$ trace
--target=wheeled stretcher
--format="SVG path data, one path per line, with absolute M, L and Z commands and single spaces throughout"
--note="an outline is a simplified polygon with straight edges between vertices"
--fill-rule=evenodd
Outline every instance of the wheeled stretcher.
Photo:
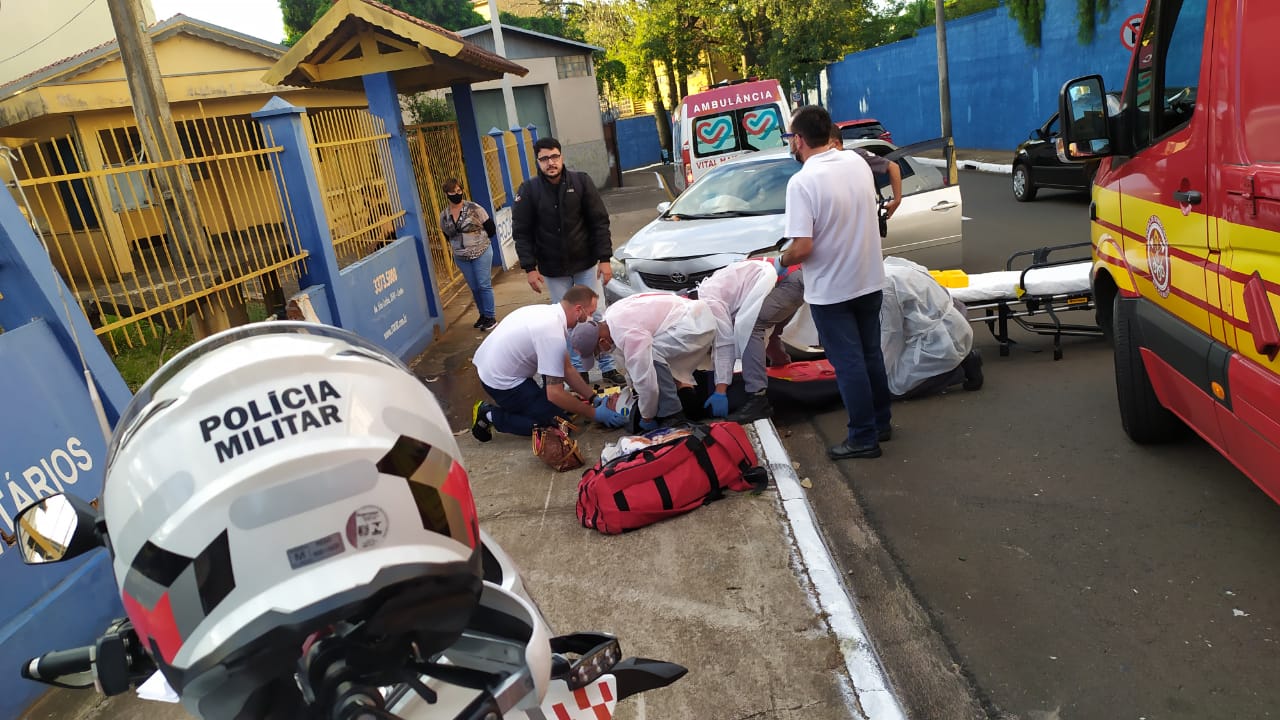
M 1094 311 L 1095 304 L 1090 283 L 1090 242 L 1037 248 L 1014 253 L 1006 263 L 1006 270 L 969 275 L 967 287 L 947 287 L 953 298 L 965 304 L 970 323 L 985 323 L 999 344 L 999 355 L 1007 357 L 1014 342 L 1008 334 L 1010 320 L 1028 332 L 1053 336 L 1054 360 L 1060 360 L 1063 355 L 1061 340 L 1062 335 L 1100 337 L 1103 331 L 1090 314 L 1088 322 L 1064 322 L 1060 315 L 1067 312 Z

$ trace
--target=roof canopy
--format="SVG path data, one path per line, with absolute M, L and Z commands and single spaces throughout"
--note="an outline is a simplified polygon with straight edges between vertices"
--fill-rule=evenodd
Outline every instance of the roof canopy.
M 362 75 L 391 72 L 399 92 L 406 93 L 499 79 L 507 73 L 523 76 L 529 72 L 526 68 L 468 42 L 457 34 L 372 0 L 337 0 L 312 28 L 262 78 L 267 84 L 363 90 Z

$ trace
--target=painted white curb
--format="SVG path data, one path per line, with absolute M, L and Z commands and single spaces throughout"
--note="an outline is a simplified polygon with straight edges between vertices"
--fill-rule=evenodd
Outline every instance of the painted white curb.
M 826 614 L 828 626 L 836 638 L 854 691 L 868 720 L 906 720 L 906 716 L 882 666 L 855 606 L 845 589 L 833 559 L 818 529 L 817 522 L 785 448 L 772 422 L 765 418 L 753 424 L 767 465 L 772 475 L 802 563 L 809 576 L 818 606 Z
M 1012 164 L 1005 164 L 991 163 L 967 160 L 957 160 L 957 164 L 959 168 L 977 170 L 983 172 L 1011 175 L 1012 171 Z M 937 167 L 945 167 L 945 161 L 940 159 L 926 158 L 916 158 L 916 162 Z

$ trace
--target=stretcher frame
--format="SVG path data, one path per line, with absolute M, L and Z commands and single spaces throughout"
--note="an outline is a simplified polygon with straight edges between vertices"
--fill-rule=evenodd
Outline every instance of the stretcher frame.
M 1036 294 L 1028 292 L 1026 283 L 1028 273 L 1034 270 L 1091 261 L 1091 242 L 1049 246 L 1016 252 L 1006 261 L 1006 270 L 1012 271 L 1028 257 L 1030 263 L 1022 268 L 1014 298 L 1007 297 L 965 304 L 971 324 L 984 323 L 998 343 L 1000 357 L 1008 356 L 1015 342 L 1008 334 L 1010 320 L 1029 333 L 1053 336 L 1053 357 L 1055 361 L 1062 359 L 1061 336 L 1102 337 L 1104 332 L 1095 319 L 1091 324 L 1064 322 L 1060 315 L 1067 312 L 1092 311 L 1096 309 L 1092 288 L 1047 294 Z M 1085 250 L 1062 260 L 1050 258 L 1055 253 Z

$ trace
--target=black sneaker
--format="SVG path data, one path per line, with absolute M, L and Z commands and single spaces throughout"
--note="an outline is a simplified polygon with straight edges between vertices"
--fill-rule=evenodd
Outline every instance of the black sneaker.
M 757 393 L 749 396 L 747 402 L 736 411 L 729 414 L 728 419 L 740 424 L 744 424 L 771 417 L 772 413 L 772 407 L 764 393 Z
M 611 384 L 621 386 L 627 383 L 626 377 L 616 369 L 612 369 L 602 373 L 602 379 Z
M 489 442 L 492 438 L 492 422 L 485 416 L 494 406 L 482 400 L 476 403 L 473 408 L 473 423 L 471 427 L 471 433 L 479 442 Z
M 483 325 L 485 318 L 484 316 L 480 316 L 473 325 L 473 328 L 479 329 Z
M 962 387 L 967 391 L 975 391 L 980 389 L 984 383 L 984 377 L 982 369 L 983 362 L 979 351 L 975 349 L 970 352 L 962 361 L 960 366 L 964 372 L 965 380 Z
M 486 331 L 493 328 L 497 323 L 496 318 L 492 317 L 482 317 L 476 327 L 482 331 Z
M 878 436 L 877 438 L 878 442 L 886 442 L 891 441 L 893 433 L 892 426 L 878 430 Z
M 828 448 L 827 453 L 828 457 L 833 460 L 876 458 L 881 456 L 882 452 L 878 444 L 864 447 L 851 447 L 846 441 L 838 445 Z

